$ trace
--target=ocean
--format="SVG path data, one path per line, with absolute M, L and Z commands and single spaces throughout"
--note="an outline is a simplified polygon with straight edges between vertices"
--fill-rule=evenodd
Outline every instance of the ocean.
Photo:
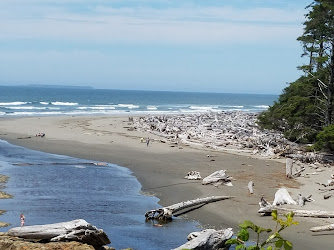
M 81 115 L 114 115 L 121 114 L 139 115 L 161 113 L 191 113 L 229 111 L 260 112 L 266 110 L 279 97 L 276 95 L 246 94 L 208 93 L 175 92 L 155 91 L 115 90 L 105 89 L 62 88 L 28 87 L 17 86 L 13 87 L 0 86 L 0 117 L 27 116 Z

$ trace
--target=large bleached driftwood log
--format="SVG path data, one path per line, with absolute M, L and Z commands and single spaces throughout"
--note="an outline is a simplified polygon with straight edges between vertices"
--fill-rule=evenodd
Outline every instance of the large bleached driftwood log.
M 293 209 L 283 208 L 276 206 L 266 206 L 268 207 L 263 207 L 258 210 L 258 212 L 264 215 L 270 215 L 272 211 L 273 210 L 277 210 L 278 213 L 282 215 L 282 214 L 286 214 L 290 212 L 293 212 L 295 217 L 305 217 L 324 218 L 334 218 L 334 211 L 330 211 L 312 210 L 303 210 Z
M 38 239 L 50 241 L 76 241 L 86 243 L 90 245 L 97 246 L 102 246 L 110 243 L 109 239 L 102 229 L 98 229 L 94 226 L 81 219 L 71 221 L 52 224 L 40 225 L 28 226 L 12 228 L 8 232 L 9 235 L 23 238 L 28 239 Z
M 334 230 L 334 224 L 329 224 L 327 225 L 314 227 L 310 228 L 310 231 L 315 232 L 329 231 Z
M 196 206 L 210 203 L 222 200 L 233 198 L 233 196 L 211 196 L 213 197 L 199 198 L 194 200 L 190 200 L 183 202 L 178 203 L 170 206 L 160 208 L 148 211 L 145 214 L 146 219 L 156 219 L 163 220 L 172 219 L 173 213 L 180 211 L 184 209 L 189 208 Z
M 203 179 L 202 183 L 203 185 L 214 184 L 223 184 L 229 186 L 233 186 L 231 182 L 231 177 L 230 177 L 226 174 L 226 170 L 218 170 Z
M 273 204 L 274 206 L 278 205 L 289 204 L 293 204 L 293 205 L 297 204 L 295 200 L 293 200 L 288 192 L 285 188 L 280 188 L 275 194 L 275 196 Z
M 222 249 L 225 245 L 226 240 L 230 239 L 232 237 L 233 233 L 232 228 L 228 228 L 221 230 L 207 229 L 200 232 L 196 232 L 192 233 L 188 236 L 188 240 L 190 237 L 190 240 L 186 243 L 179 247 L 174 249 L 175 250 L 189 249 L 204 250 L 213 250 Z

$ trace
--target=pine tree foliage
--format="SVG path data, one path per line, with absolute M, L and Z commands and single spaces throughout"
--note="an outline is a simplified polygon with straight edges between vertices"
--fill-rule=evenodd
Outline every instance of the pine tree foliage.
M 307 8 L 309 12 L 305 15 L 304 30 L 303 34 L 296 39 L 301 42 L 304 53 L 301 55 L 308 58 L 306 65 L 297 67 L 304 72 L 304 76 L 301 77 L 284 89 L 277 102 L 266 111 L 259 116 L 259 124 L 265 128 L 275 129 L 283 132 L 288 139 L 299 142 L 314 142 L 318 133 L 328 126 L 334 124 L 334 108 L 333 104 L 334 98 L 334 0 L 314 0 Z

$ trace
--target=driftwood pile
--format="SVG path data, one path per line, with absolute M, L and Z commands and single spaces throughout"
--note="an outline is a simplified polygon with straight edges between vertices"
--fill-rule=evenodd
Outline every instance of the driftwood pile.
M 291 142 L 284 138 L 283 134 L 273 131 L 260 129 L 256 122 L 258 113 L 249 113 L 234 111 L 224 111 L 217 113 L 210 113 L 169 115 L 165 115 L 144 117 L 137 117 L 133 119 L 133 129 L 140 131 L 145 131 L 157 135 L 161 138 L 170 142 L 174 146 L 178 144 L 197 146 L 201 146 L 217 150 L 234 151 L 242 151 L 254 154 L 268 158 L 277 158 L 284 157 L 306 162 L 334 161 L 330 156 L 306 152 L 297 144 Z
M 144 117 L 138 117 L 134 119 L 134 128 L 138 130 L 150 132 L 173 142 L 177 142 L 192 145 L 202 145 L 209 148 L 217 149 L 248 150 L 246 151 L 262 154 L 268 156 L 273 156 L 276 154 L 280 154 L 286 150 L 286 147 L 289 143 L 281 134 L 266 130 L 267 131 L 260 130 L 256 123 L 257 114 L 241 112 L 222 112 L 218 113 L 192 114 L 167 115 Z

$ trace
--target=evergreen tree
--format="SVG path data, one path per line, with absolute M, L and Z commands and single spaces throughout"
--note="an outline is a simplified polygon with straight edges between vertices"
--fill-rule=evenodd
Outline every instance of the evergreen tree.
M 288 139 L 301 142 L 311 142 L 315 140 L 316 134 L 325 127 L 334 123 L 334 109 L 333 105 L 334 93 L 334 0 L 316 0 L 306 7 L 309 11 L 305 16 L 306 20 L 304 23 L 304 33 L 297 39 L 301 42 L 304 52 L 302 56 L 308 56 L 308 64 L 298 67 L 305 72 L 305 77 L 304 75 L 284 89 L 277 102 L 265 112 L 259 116 L 259 124 L 266 128 L 270 128 L 282 131 Z

